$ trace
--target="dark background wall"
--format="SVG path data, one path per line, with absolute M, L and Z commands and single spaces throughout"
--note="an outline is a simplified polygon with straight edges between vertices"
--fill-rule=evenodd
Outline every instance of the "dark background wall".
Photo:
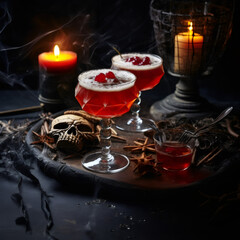
M 116 53 L 111 46 L 113 46 L 123 52 L 128 51 L 150 51 L 154 46 L 154 40 L 152 34 L 152 28 L 149 16 L 149 8 L 150 0 L 143 0 L 139 1 L 133 0 L 121 0 L 117 1 L 105 0 L 90 0 L 84 1 L 74 0 L 68 1 L 64 0 L 58 1 L 54 0 L 50 1 L 43 0 L 31 1 L 25 1 L 10 0 L 0 3 L 0 70 L 2 74 L 2 79 L 0 82 L 13 86 L 20 78 L 28 85 L 34 85 L 30 79 L 36 73 L 38 64 L 37 59 L 38 54 L 45 51 L 51 51 L 55 43 L 59 44 L 61 49 L 72 50 L 78 52 L 79 66 L 79 71 L 89 68 L 104 67 L 110 67 L 110 61 L 112 56 Z
M 78 71 L 80 72 L 86 69 L 93 68 L 110 67 L 110 61 L 115 52 L 112 47 L 114 46 L 122 52 L 134 51 L 149 52 L 156 52 L 155 42 L 152 23 L 149 14 L 149 7 L 151 0 L 74 0 L 38 0 L 34 1 L 0 0 L 0 88 L 13 88 L 21 86 L 25 86 L 33 88 L 37 88 L 38 84 L 38 68 L 37 57 L 40 52 L 52 50 L 54 44 L 59 44 L 62 49 L 72 50 L 78 52 Z M 214 88 L 219 89 L 220 94 L 226 92 L 238 95 L 238 83 L 240 79 L 238 70 L 240 50 L 239 38 L 240 27 L 239 1 L 236 1 L 234 16 L 233 32 L 226 49 L 224 56 L 215 68 L 211 82 L 203 82 L 201 86 L 209 88 L 214 92 Z

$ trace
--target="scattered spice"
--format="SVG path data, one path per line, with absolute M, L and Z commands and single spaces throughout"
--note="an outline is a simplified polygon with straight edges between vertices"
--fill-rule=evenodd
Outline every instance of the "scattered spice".
M 204 165 L 213 166 L 214 168 L 216 162 L 221 162 L 228 153 L 238 152 L 240 149 L 239 141 L 240 131 L 240 120 L 234 116 L 229 116 L 229 117 L 217 125 L 208 132 L 201 135 L 196 139 L 197 144 L 194 150 L 192 161 L 193 166 L 198 167 Z M 147 137 L 142 138 L 138 138 L 131 144 L 123 147 L 123 149 L 130 152 L 131 154 L 130 160 L 136 164 L 134 172 L 141 175 L 145 175 L 149 173 L 155 175 L 160 173 L 160 164 L 156 162 L 154 154 L 156 153 L 152 137 L 155 131 L 151 130 L 143 134 Z M 200 120 L 186 119 L 170 119 L 162 120 L 156 123 L 159 128 L 168 129 L 177 133 L 185 129 L 192 131 L 194 131 L 200 127 L 212 121 L 212 118 L 205 118 Z M 40 133 L 32 132 L 38 139 L 31 144 L 42 144 L 47 146 L 52 149 L 55 149 L 54 140 L 53 138 L 49 137 L 49 122 L 51 119 L 50 115 L 42 116 L 43 122 Z M 99 135 L 101 118 L 95 117 L 82 110 L 70 110 L 63 113 L 66 114 L 73 114 L 81 116 L 89 120 L 95 124 L 96 134 Z M 120 142 L 126 142 L 126 138 L 117 135 L 117 133 L 112 128 L 112 138 Z M 5 130 L 11 131 L 13 129 L 8 129 L 8 124 L 2 124 Z M 66 159 L 75 156 L 73 155 L 68 155 Z
M 155 158 L 152 157 L 152 155 L 148 155 L 144 152 L 143 151 L 140 155 L 131 157 L 130 160 L 130 161 L 134 161 L 136 164 L 136 166 L 133 171 L 143 176 L 150 173 L 153 174 L 160 174 L 158 167 L 157 169 L 158 164 L 155 159 Z
M 126 150 L 130 150 L 132 154 L 133 153 L 145 152 L 149 152 L 156 153 L 155 148 L 153 143 L 147 143 L 149 142 L 149 138 L 148 137 L 144 139 L 139 139 L 135 141 L 134 142 L 135 145 L 129 146 L 124 146 L 123 149 Z
M 34 131 L 32 131 L 33 134 L 38 137 L 38 140 L 31 143 L 31 145 L 42 144 L 44 145 L 45 144 L 50 148 L 53 150 L 57 150 L 56 149 L 54 138 L 51 137 L 47 135 L 41 135 L 37 133 Z
M 192 160 L 193 166 L 197 167 L 203 165 L 203 164 L 214 167 L 216 162 L 219 162 L 224 160 L 226 156 L 229 156 L 229 154 L 239 152 L 240 150 L 239 135 L 240 137 L 240 123 L 239 118 L 233 115 L 231 115 L 223 121 L 219 123 L 207 132 L 202 134 L 196 138 L 196 145 Z M 194 119 L 180 118 L 182 119 L 169 118 L 155 123 L 159 129 L 168 129 L 178 134 L 179 131 L 188 130 L 194 132 L 199 128 L 203 126 L 212 122 L 213 118 Z M 150 138 L 152 138 L 155 132 L 154 130 L 150 130 L 144 133 L 144 134 Z
M 37 144 L 45 145 L 52 149 L 52 150 L 56 150 L 56 147 L 54 138 L 53 138 L 48 135 L 49 133 L 49 122 L 53 120 L 51 113 L 44 113 L 40 115 L 40 118 L 43 119 L 43 123 L 41 127 L 40 134 L 39 134 L 34 131 L 31 132 L 39 139 L 31 143 L 31 145 L 39 145 Z
M 136 163 L 136 165 L 133 171 L 141 176 L 144 176 L 150 174 L 157 175 L 155 174 L 160 174 L 160 172 L 158 168 L 158 164 L 152 154 L 147 154 L 150 153 L 155 153 L 154 143 L 149 143 L 150 138 L 146 137 L 148 138 L 138 139 L 133 143 L 136 145 L 124 146 L 124 150 L 129 151 L 132 153 L 132 158 L 131 156 L 130 161 L 132 161 Z

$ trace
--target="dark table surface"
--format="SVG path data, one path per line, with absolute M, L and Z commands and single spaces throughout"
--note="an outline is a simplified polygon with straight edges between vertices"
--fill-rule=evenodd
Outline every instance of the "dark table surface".
M 239 174 L 240 166 L 236 163 L 219 177 L 197 187 L 184 189 L 180 191 L 164 192 L 155 197 L 147 194 L 129 196 L 125 193 L 116 195 L 102 192 L 100 185 L 91 191 L 82 190 L 80 186 L 65 184 L 44 174 L 37 164 L 37 160 L 33 157 L 29 151 L 22 151 L 22 140 L 15 138 L 6 145 L 1 143 L 0 164 L 0 240 L 23 239 L 57 239 L 61 240 L 70 239 L 189 239 L 216 239 L 220 238 L 235 239 L 239 238 L 240 210 L 240 200 L 238 194 L 231 194 L 232 192 L 237 193 L 240 179 Z M 38 91 L 14 89 L 2 89 L 0 93 L 0 111 L 5 110 L 38 105 Z M 176 83 L 166 74 L 159 85 L 154 90 L 144 92 L 142 96 L 142 115 L 146 114 L 151 104 L 172 92 Z M 211 87 L 212 83 L 205 87 L 206 83 L 202 83 L 200 93 L 220 108 L 233 104 L 238 113 L 239 97 L 225 94 L 225 98 L 218 97 L 223 90 L 219 87 L 219 93 Z M 26 119 L 35 120 L 41 112 L 36 112 L 22 115 L 8 116 L 2 116 L 0 120 L 5 122 L 11 118 L 17 124 Z M 19 168 L 18 160 L 22 160 L 25 165 Z M 6 135 L 1 141 L 6 141 Z

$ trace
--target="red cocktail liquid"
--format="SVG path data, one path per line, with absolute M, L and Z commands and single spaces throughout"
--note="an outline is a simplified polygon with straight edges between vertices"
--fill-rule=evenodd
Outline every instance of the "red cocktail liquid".
M 188 146 L 184 144 L 176 142 L 172 142 L 168 141 L 170 142 L 164 142 L 161 146 L 158 144 L 156 144 L 157 158 L 158 162 L 161 163 L 162 168 L 168 170 L 183 170 L 187 169 L 190 165 L 192 160 L 192 149 Z
M 78 80 L 78 84 L 75 91 L 75 96 L 80 105 L 81 105 L 82 109 L 91 114 L 97 116 L 104 118 L 109 118 L 113 117 L 120 116 L 129 111 L 133 103 L 138 95 L 138 91 L 134 85 L 136 78 L 134 75 L 126 71 L 112 70 L 109 74 L 109 69 L 103 69 L 99 70 L 94 70 L 90 71 L 80 74 Z M 103 74 L 111 77 L 111 72 L 113 73 L 116 78 L 111 79 L 103 76 Z
M 151 54 L 128 53 L 127 54 L 117 55 L 112 58 L 112 68 L 115 69 L 119 69 L 126 70 L 131 72 L 137 77 L 136 84 L 137 87 L 139 91 L 143 91 L 152 89 L 155 86 L 159 83 L 161 79 L 164 74 L 164 68 L 163 70 L 162 60 L 159 56 Z M 133 59 L 135 58 L 136 60 Z

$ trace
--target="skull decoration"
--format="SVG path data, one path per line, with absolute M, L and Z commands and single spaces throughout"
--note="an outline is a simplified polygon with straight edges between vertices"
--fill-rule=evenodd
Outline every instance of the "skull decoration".
M 50 131 L 50 133 L 56 140 L 56 142 L 57 148 L 61 149 L 67 152 L 71 152 L 83 150 L 81 149 L 88 144 L 97 144 L 98 142 L 98 138 L 94 132 L 95 128 L 93 123 L 84 118 L 83 117 L 72 114 L 65 114 L 53 119 Z

